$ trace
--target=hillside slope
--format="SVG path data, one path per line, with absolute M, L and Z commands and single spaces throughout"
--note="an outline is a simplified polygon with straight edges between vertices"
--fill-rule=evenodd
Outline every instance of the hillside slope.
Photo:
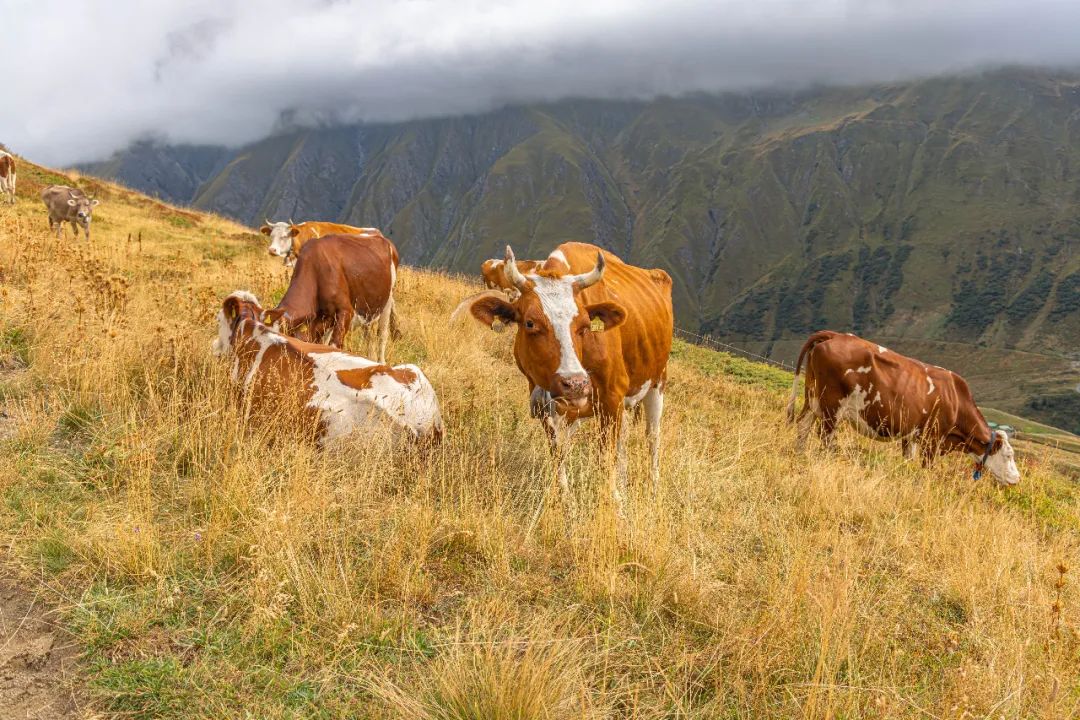
M 390 347 L 391 360 L 418 362 L 439 393 L 448 432 L 442 447 L 424 458 L 360 440 L 330 453 L 245 420 L 232 392 L 226 363 L 209 356 L 221 297 L 240 286 L 271 300 L 283 291 L 287 275 L 250 230 L 216 217 L 172 208 L 107 183 L 84 181 L 99 196 L 94 245 L 48 236 L 34 193 L 60 177 L 24 163 L 18 206 L 0 206 L 0 401 L 0 531 L 14 558 L 39 577 L 85 651 L 82 669 L 102 714 L 127 718 L 596 718 L 1072 716 L 1080 696 L 1079 491 L 1037 454 L 1022 458 L 1023 484 L 1009 490 L 970 480 L 970 459 L 952 458 L 928 472 L 903 461 L 896 449 L 844 434 L 837 452 L 797 453 L 782 411 L 790 376 L 677 342 L 670 371 L 660 485 L 650 488 L 640 424 L 632 435 L 628 519 L 620 525 L 602 500 L 604 468 L 588 449 L 597 439 L 591 427 L 580 434 L 570 465 L 579 513 L 569 517 L 554 494 L 544 434 L 529 416 L 524 382 L 513 364 L 508 338 L 471 323 L 451 327 L 446 316 L 475 283 L 405 267 L 398 296 L 403 335 Z
M 650 103 L 579 101 L 506 109 L 480 116 L 288 132 L 235 151 L 141 146 L 90 169 L 168 198 L 250 222 L 291 217 L 331 219 L 385 228 L 408 262 L 469 272 L 512 241 L 521 257 L 542 256 L 563 239 L 591 239 L 638 264 L 662 267 L 674 277 L 678 324 L 777 356 L 793 357 L 796 342 L 814 329 L 831 327 L 888 339 L 899 349 L 940 363 L 953 360 L 934 341 L 987 348 L 994 364 L 1017 365 L 1037 354 L 1040 369 L 981 386 L 996 404 L 1080 431 L 1080 354 L 1080 195 L 1074 169 L 1080 165 L 1080 78 L 1041 71 L 1008 70 L 975 77 L 943 78 L 880 87 L 661 99 Z M 977 374 L 967 349 L 951 367 Z M 1016 395 L 1005 388 L 1023 384 L 1029 389 Z

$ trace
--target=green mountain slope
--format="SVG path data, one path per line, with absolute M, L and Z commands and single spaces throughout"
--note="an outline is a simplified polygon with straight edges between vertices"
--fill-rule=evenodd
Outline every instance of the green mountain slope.
M 293 131 L 241 148 L 208 172 L 192 196 L 168 198 L 256 223 L 267 217 L 316 218 L 379 226 L 391 233 L 406 261 L 470 272 L 510 241 L 522 257 L 542 256 L 561 240 L 595 241 L 635 263 L 665 268 L 675 279 L 677 321 L 687 329 L 715 334 L 765 353 L 792 355 L 804 333 L 826 326 L 892 339 L 898 349 L 951 359 L 929 343 L 940 340 L 983 348 L 989 361 L 1024 366 L 1022 351 L 1046 358 L 1049 368 L 1033 378 L 1011 376 L 1009 388 L 1029 379 L 1030 390 L 1010 399 L 991 372 L 982 390 L 998 405 L 1060 419 L 1080 418 L 1080 379 L 1071 363 L 1080 347 L 1080 97 L 1080 76 L 1016 69 L 969 77 L 942 78 L 870 88 L 821 89 L 799 93 L 662 98 L 648 103 L 575 100 L 459 118 Z M 90 169 L 152 191 L 116 160 Z M 967 352 L 957 370 L 971 366 Z

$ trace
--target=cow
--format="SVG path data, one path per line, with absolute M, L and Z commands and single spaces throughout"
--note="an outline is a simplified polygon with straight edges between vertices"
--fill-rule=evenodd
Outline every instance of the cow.
M 519 293 L 507 276 L 503 266 L 505 261 L 501 259 L 490 259 L 483 262 L 481 266 L 481 272 L 487 288 L 501 290 L 512 300 L 516 300 Z M 522 274 L 532 273 L 541 267 L 545 261 L 528 260 L 516 261 L 517 270 Z
M 324 445 L 354 432 L 387 427 L 397 436 L 423 444 L 436 444 L 442 440 L 444 428 L 436 395 L 428 379 L 418 367 L 410 364 L 389 366 L 324 345 L 309 343 L 278 333 L 260 321 L 263 310 L 254 294 L 236 290 L 225 299 L 217 315 L 218 335 L 211 347 L 216 356 L 232 358 L 231 378 L 238 382 L 249 408 L 274 413 L 294 401 L 317 429 L 319 442 Z
M 309 241 L 301 248 L 288 289 L 277 306 L 266 313 L 265 321 L 288 335 L 302 333 L 299 338 L 312 342 L 326 341 L 336 347 L 342 347 L 346 334 L 354 322 L 366 325 L 378 322 L 378 362 L 386 363 L 386 351 L 394 305 L 393 291 L 396 283 L 399 258 L 396 247 L 378 232 L 371 235 L 329 235 Z
M 16 167 L 14 157 L 5 151 L 0 150 L 0 195 L 7 193 L 10 204 L 15 204 L 16 176 Z
M 513 348 L 516 365 L 528 380 L 531 414 L 542 422 L 555 458 L 556 474 L 565 499 L 571 502 L 565 467 L 565 448 L 581 420 L 595 415 L 600 423 L 602 450 L 615 444 L 616 468 L 608 489 L 621 515 L 626 471 L 627 410 L 644 407 L 653 483 L 659 482 L 659 438 L 673 329 L 672 280 L 663 270 L 648 270 L 628 265 L 618 257 L 591 244 L 570 242 L 559 245 L 537 270 L 528 274 L 519 271 L 512 249 L 507 245 L 504 267 L 508 279 L 520 295 L 513 301 L 489 292 L 464 301 L 475 320 L 490 327 L 497 322 L 517 325 Z
M 1020 480 L 1013 449 L 1005 432 L 992 430 L 976 405 L 966 381 L 959 375 L 943 368 L 923 363 L 856 336 L 829 331 L 820 331 L 811 335 L 804 344 L 797 359 L 791 397 L 787 408 L 789 421 L 794 423 L 799 373 L 805 362 L 804 405 L 798 417 L 798 443 L 802 447 L 816 419 L 821 438 L 830 445 L 837 424 L 846 421 L 868 437 L 881 440 L 900 439 L 906 458 L 913 459 L 919 453 L 923 466 L 929 466 L 937 455 L 957 451 L 966 452 L 976 460 L 975 479 L 980 478 L 984 468 L 989 470 L 1000 484 L 1013 485 Z
M 59 240 L 62 236 L 64 222 L 70 222 L 76 240 L 79 226 L 83 228 L 87 240 L 90 240 L 90 229 L 93 208 L 99 204 L 98 200 L 87 197 L 83 191 L 71 187 L 60 185 L 50 185 L 41 192 L 41 197 L 48 211 L 49 226 L 51 231 L 55 228 Z
M 283 258 L 284 266 L 289 267 L 294 265 L 303 245 L 310 240 L 332 234 L 357 235 L 382 235 L 378 228 L 363 228 L 340 224 L 324 222 L 304 222 L 297 224 L 291 221 L 272 223 L 268 219 L 265 224 L 260 228 L 260 232 L 270 238 L 269 255 Z

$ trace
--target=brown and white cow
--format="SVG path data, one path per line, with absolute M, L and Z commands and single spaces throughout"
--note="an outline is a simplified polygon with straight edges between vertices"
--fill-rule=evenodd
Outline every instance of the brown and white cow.
M 513 349 L 516 363 L 529 382 L 531 413 L 543 421 L 555 457 L 559 482 L 568 498 L 569 488 L 564 465 L 565 447 L 582 418 L 598 416 L 605 446 L 615 439 L 618 483 L 612 482 L 610 490 L 618 507 L 622 502 L 621 483 L 625 481 L 625 445 L 629 426 L 624 412 L 641 404 L 644 408 L 653 482 L 659 480 L 659 439 L 668 361 L 672 342 L 673 320 L 670 277 L 663 270 L 647 270 L 628 265 L 614 255 L 590 244 L 567 243 L 560 245 L 536 271 L 525 275 L 519 271 L 511 247 L 507 247 L 505 269 L 508 278 L 520 295 L 515 301 L 487 293 L 467 301 L 471 314 L 488 327 L 497 321 L 517 325 Z
M 5 151 L 0 150 L 0 195 L 7 193 L 10 204 L 15 204 L 16 177 L 17 175 L 14 157 Z
M 423 372 L 414 365 L 387 366 L 328 346 L 309 343 L 280 334 L 259 321 L 263 311 L 256 297 L 246 291 L 235 291 L 226 298 L 218 315 L 218 336 L 211 347 L 215 355 L 233 357 L 232 379 L 240 384 L 249 406 L 274 412 L 294 401 L 310 419 L 318 423 L 320 441 L 325 443 L 358 431 L 387 427 L 399 436 L 421 442 L 438 442 L 443 436 L 443 426 L 436 394 Z
M 382 235 L 377 228 L 363 228 L 328 222 L 304 222 L 297 224 L 291 221 L 271 223 L 268 219 L 259 231 L 270 237 L 269 255 L 282 257 L 287 268 L 295 263 L 304 244 L 310 240 L 332 234 L 351 235 Z
M 822 439 L 829 443 L 838 423 L 847 421 L 863 434 L 874 439 L 901 439 L 906 457 L 911 459 L 919 452 L 924 465 L 929 465 L 936 455 L 956 451 L 966 452 L 976 459 L 976 480 L 986 467 L 1001 484 L 1013 485 L 1020 480 L 1013 449 L 1005 432 L 992 430 L 976 405 L 965 380 L 951 371 L 910 358 L 853 335 L 820 330 L 809 337 L 799 354 L 788 412 L 789 420 L 794 422 L 799 372 L 805 361 L 804 407 L 799 415 L 799 444 L 803 444 L 816 419 Z
M 346 334 L 354 323 L 368 325 L 377 322 L 379 362 L 385 362 L 394 304 L 393 292 L 396 282 L 399 257 L 395 246 L 379 232 L 371 235 L 329 235 L 309 241 L 301 248 L 289 287 L 277 306 L 266 313 L 265 321 L 288 335 L 298 334 L 301 339 L 312 342 L 324 341 L 329 333 L 328 344 L 342 348 Z
M 506 274 L 504 267 L 505 261 L 501 259 L 490 259 L 483 262 L 481 266 L 481 272 L 487 288 L 502 290 L 512 300 L 516 300 L 519 293 Z M 536 271 L 543 265 L 544 261 L 530 260 L 520 260 L 515 263 L 520 274 L 528 274 Z
M 90 231 L 93 210 L 100 202 L 96 199 L 87 197 L 84 192 L 76 188 L 60 185 L 50 185 L 42 190 L 41 197 L 47 209 L 50 231 L 55 228 L 58 240 L 62 235 L 64 222 L 70 223 L 76 240 L 78 236 L 78 227 L 82 227 L 88 241 L 90 237 Z

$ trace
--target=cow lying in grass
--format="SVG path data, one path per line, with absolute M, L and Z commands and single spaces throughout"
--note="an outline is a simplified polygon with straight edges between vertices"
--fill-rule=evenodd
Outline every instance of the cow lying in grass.
M 260 322 L 263 311 L 255 295 L 237 290 L 226 298 L 218 315 L 218 337 L 211 348 L 216 355 L 233 357 L 232 374 L 251 406 L 270 411 L 295 405 L 318 426 L 320 441 L 325 442 L 359 431 L 374 430 L 381 426 L 390 427 L 396 434 L 421 442 L 439 442 L 444 432 L 436 395 L 430 383 L 418 367 L 411 365 L 387 366 L 328 346 L 309 343 L 280 334 Z
M 1020 479 L 1012 447 L 1005 432 L 992 430 L 975 403 L 966 381 L 951 371 L 910 358 L 853 335 L 821 330 L 808 338 L 799 354 L 788 412 L 789 421 L 794 422 L 798 375 L 805 361 L 805 404 L 799 416 L 799 444 L 803 444 L 816 419 L 822 440 L 829 444 L 838 423 L 847 422 L 872 439 L 901 439 L 906 457 L 913 458 L 920 453 L 924 467 L 930 465 L 936 455 L 956 451 L 966 452 L 976 460 L 975 479 L 987 468 L 1001 484 L 1015 485 Z

